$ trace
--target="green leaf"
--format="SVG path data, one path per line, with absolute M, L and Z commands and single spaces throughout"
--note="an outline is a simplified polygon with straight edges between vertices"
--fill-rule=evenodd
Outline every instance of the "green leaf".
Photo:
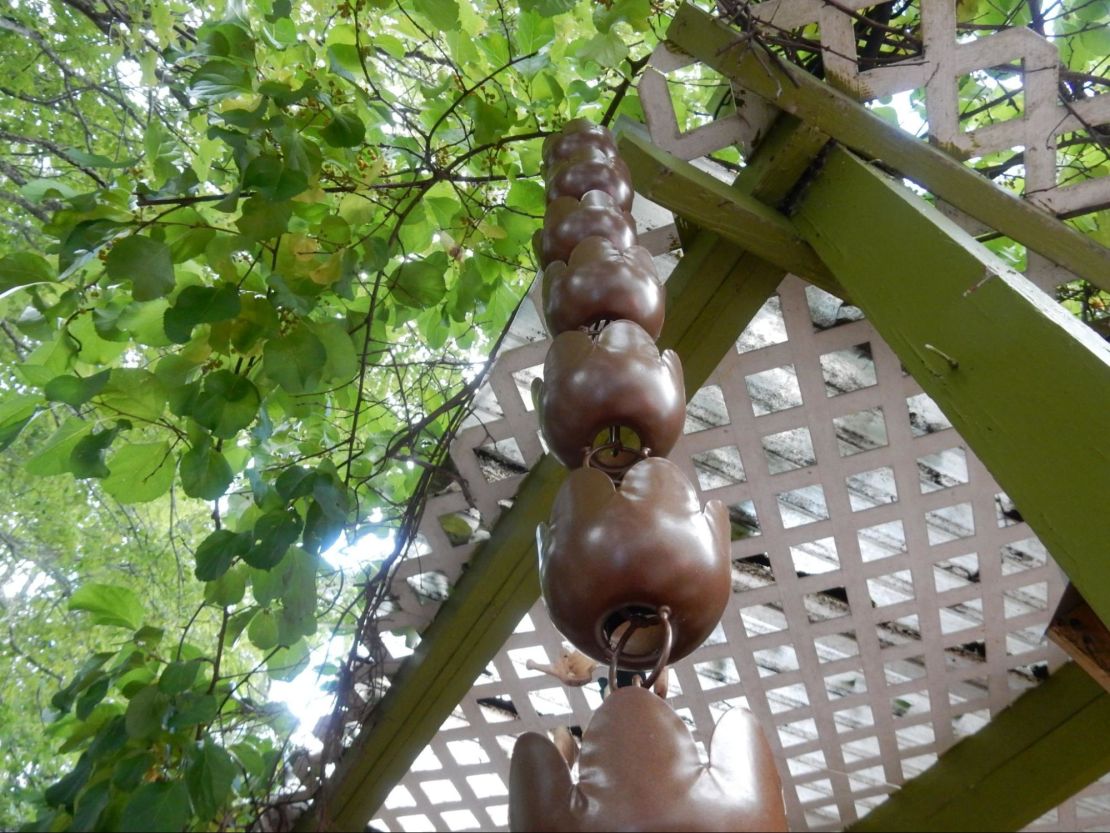
M 115 714 L 100 727 L 88 749 L 88 756 L 95 761 L 99 761 L 117 752 L 125 746 L 128 740 L 126 732 L 125 720 L 123 714 Z
M 66 149 L 66 156 L 79 164 L 90 167 L 109 169 L 124 169 L 132 167 L 139 161 L 138 157 L 115 161 L 103 155 L 86 152 L 76 148 Z
M 459 5 L 457 0 L 415 0 L 415 9 L 433 25 L 440 30 L 446 32 L 455 30 L 459 24 Z
M 534 11 L 545 17 L 551 17 L 571 11 L 577 4 L 579 0 L 521 0 L 520 5 L 521 9 L 525 11 Z
M 197 693 L 192 691 L 186 691 L 173 698 L 173 709 L 167 723 L 168 727 L 172 732 L 183 728 L 211 722 L 217 716 L 219 707 L 218 701 L 214 695 Z
M 86 583 L 77 589 L 69 599 L 68 609 L 90 612 L 94 624 L 125 628 L 129 630 L 137 630 L 142 624 L 144 613 L 143 606 L 137 594 L 128 588 L 99 583 Z
M 252 160 L 244 173 L 243 187 L 252 189 L 270 201 L 277 202 L 289 199 L 308 189 L 308 179 L 304 172 L 288 168 L 277 155 L 265 155 Z
M 593 18 L 594 24 L 599 32 L 608 33 L 613 25 L 622 21 L 627 23 L 636 31 L 646 31 L 649 27 L 648 19 L 651 13 L 650 0 L 615 0 L 610 5 L 599 4 L 594 8 Z
M 91 831 L 99 829 L 97 822 L 102 812 L 108 804 L 110 796 L 110 784 L 106 781 L 101 781 L 91 786 L 81 794 L 77 801 L 73 820 L 69 828 L 74 831 Z
M 179 781 L 147 783 L 140 787 L 129 800 L 123 811 L 118 828 L 123 833 L 178 833 L 187 825 L 190 815 L 189 792 L 185 784 Z
M 279 641 L 278 624 L 277 619 L 269 609 L 262 609 L 253 617 L 248 628 L 248 637 L 253 645 L 263 651 L 267 651 L 277 646 Z
M 173 306 L 166 310 L 163 321 L 167 337 L 176 344 L 183 344 L 189 341 L 194 327 L 202 323 L 214 323 L 235 318 L 239 314 L 241 307 L 238 290 L 234 284 L 222 284 L 217 287 L 191 286 L 184 289 L 178 296 Z
M 105 261 L 106 272 L 111 279 L 132 282 L 132 297 L 139 302 L 154 300 L 169 293 L 174 289 L 175 283 L 172 253 L 166 244 L 141 235 L 133 235 L 115 243 Z
M 194 573 L 196 578 L 203 581 L 212 581 L 218 579 L 229 569 L 235 558 L 243 555 L 250 545 L 252 539 L 247 535 L 224 529 L 213 531 L 200 545 L 195 552 L 196 564 Z
M 257 241 L 268 240 L 284 233 L 292 214 L 292 206 L 288 201 L 272 202 L 262 197 L 252 197 L 243 203 L 241 216 L 235 223 L 240 232 L 250 240 Z
M 599 33 L 590 39 L 579 51 L 579 58 L 591 60 L 603 67 L 616 69 L 629 53 L 628 47 L 618 33 L 613 31 L 609 31 L 605 33 Z
M 131 792 L 143 781 L 144 777 L 154 766 L 154 758 L 152 754 L 146 751 L 130 755 L 122 759 L 115 765 L 112 776 L 112 785 L 125 792 Z
M 266 341 L 263 353 L 263 367 L 266 373 L 288 392 L 295 394 L 313 392 L 319 385 L 328 356 L 325 346 L 313 332 L 303 325 L 296 325 L 288 334 Z
M 42 256 L 31 252 L 19 252 L 6 255 L 0 259 L 0 297 L 18 289 L 37 284 L 56 281 L 56 272 Z
M 169 445 L 165 441 L 153 443 L 130 444 L 123 447 L 112 456 L 108 463 L 110 473 L 102 482 L 103 489 L 124 504 L 142 503 L 154 500 L 168 492 L 172 484 L 175 468 Z
M 76 701 L 75 710 L 75 716 L 80 720 L 86 720 L 92 713 L 95 708 L 107 694 L 111 681 L 107 675 L 99 679 L 87 688 Z
M 198 422 L 218 437 L 230 438 L 255 420 L 261 400 L 257 388 L 247 379 L 228 370 L 221 370 L 210 374 L 205 378 L 203 386 L 193 405 L 191 414 Z
M 522 11 L 517 20 L 515 39 L 520 52 L 527 54 L 534 52 L 551 42 L 555 35 L 555 29 L 553 21 L 535 11 Z
M 547 203 L 545 190 L 539 183 L 531 180 L 519 179 L 512 184 L 506 197 L 506 206 L 540 218 L 544 215 Z
M 153 422 L 163 415 L 167 401 L 167 393 L 162 381 L 149 371 L 138 368 L 123 367 L 111 369 L 108 383 L 100 394 L 101 401 L 108 407 L 123 416 Z
M 297 539 L 303 527 L 303 521 L 294 509 L 288 507 L 284 509 L 273 510 L 261 516 L 255 524 L 253 533 L 255 542 L 244 555 L 243 560 L 249 565 L 258 569 L 269 570 L 281 562 L 288 549 Z
M 509 114 L 503 109 L 493 105 L 476 95 L 469 95 L 463 102 L 463 109 L 472 116 L 474 123 L 474 136 L 478 144 L 490 144 L 500 139 L 512 125 L 513 121 Z
M 365 126 L 357 114 L 351 110 L 337 111 L 330 122 L 321 132 L 321 136 L 331 147 L 355 147 L 363 143 L 365 136 Z
M 170 697 L 159 689 L 157 685 L 147 685 L 131 698 L 125 713 L 125 726 L 129 738 L 143 740 L 151 738 L 162 730 L 163 721 L 170 707 Z
M 90 376 L 82 377 L 67 375 L 58 376 L 48 382 L 44 389 L 44 394 L 49 401 L 60 401 L 73 407 L 78 408 L 100 392 L 107 383 L 110 372 L 106 370 Z
M 419 309 L 430 307 L 439 303 L 446 294 L 445 274 L 448 263 L 447 255 L 442 252 L 437 252 L 422 260 L 402 263 L 392 276 L 392 292 L 397 301 L 403 305 Z
M 124 224 L 109 219 L 95 219 L 82 221 L 73 226 L 62 242 L 59 252 L 59 276 L 66 276 L 89 261 L 100 248 L 125 228 Z
M 49 806 L 58 807 L 62 806 L 71 807 L 81 789 L 87 781 L 92 770 L 92 762 L 87 755 L 82 755 L 72 770 L 45 790 L 44 799 Z
M 186 662 L 174 662 L 167 665 L 160 676 L 158 686 L 160 691 L 168 695 L 178 694 L 191 688 L 195 682 L 201 666 L 201 660 L 193 660 Z
M 30 421 L 38 409 L 40 401 L 37 396 L 7 392 L 0 404 L 0 451 L 6 449 L 18 436 L 23 429 Z
M 189 93 L 198 99 L 207 100 L 235 96 L 252 90 L 251 75 L 245 66 L 225 60 L 217 59 L 209 61 L 196 70 L 190 81 Z
M 308 665 L 310 658 L 309 647 L 304 639 L 300 639 L 293 645 L 287 648 L 280 648 L 267 662 L 267 670 L 271 678 L 283 681 L 290 681 L 296 678 Z
M 81 438 L 75 445 L 69 456 L 68 469 L 76 478 L 103 478 L 111 474 L 104 461 L 105 453 L 120 431 L 128 423 L 120 422 L 114 427 L 90 434 Z
M 72 706 L 77 694 L 84 690 L 103 675 L 100 668 L 115 654 L 101 651 L 87 658 L 70 683 L 54 694 L 50 701 L 52 707 L 65 715 Z
M 234 605 L 240 602 L 245 595 L 247 575 L 247 568 L 243 565 L 238 565 L 223 574 L 220 578 L 206 583 L 205 590 L 205 599 L 209 602 L 224 607 Z
M 40 451 L 25 463 L 25 469 L 31 474 L 38 476 L 52 476 L 68 472 L 70 455 L 79 441 L 93 429 L 93 423 L 74 418 L 66 422 L 49 438 Z
M 223 496 L 234 477 L 232 470 L 226 459 L 208 443 L 198 443 L 181 457 L 180 468 L 182 487 L 187 496 L 206 500 L 215 500 Z
M 203 746 L 192 755 L 192 760 L 186 772 L 186 781 L 196 814 L 201 819 L 208 819 L 214 817 L 230 796 L 233 782 L 239 770 L 228 753 L 209 738 L 205 738 Z
M 339 383 L 350 381 L 358 371 L 358 357 L 350 335 L 345 327 L 337 322 L 329 321 L 321 324 L 314 325 L 312 329 L 325 348 L 327 358 L 321 373 L 323 381 Z
M 145 625 L 135 631 L 132 640 L 135 644 L 145 649 L 153 651 L 160 645 L 165 635 L 165 629 L 147 625 Z

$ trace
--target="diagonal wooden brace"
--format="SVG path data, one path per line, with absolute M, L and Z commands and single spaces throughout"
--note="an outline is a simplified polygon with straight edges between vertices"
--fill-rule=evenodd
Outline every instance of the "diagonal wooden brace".
M 921 141 L 879 118 L 853 99 L 794 66 L 771 58 L 754 40 L 688 3 L 679 10 L 666 36 L 676 46 L 776 106 L 868 158 L 880 160 L 941 199 L 1102 289 L 1110 290 L 1110 250 L 954 160 L 938 148 Z

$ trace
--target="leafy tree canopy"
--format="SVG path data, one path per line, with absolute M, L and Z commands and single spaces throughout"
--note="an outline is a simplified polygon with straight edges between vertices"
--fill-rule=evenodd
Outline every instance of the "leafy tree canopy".
M 310 778 L 289 742 L 293 717 L 269 695 L 271 681 L 292 679 L 315 660 L 323 689 L 350 691 L 356 635 L 383 596 L 387 571 L 414 537 L 423 496 L 452 479 L 445 454 L 492 350 L 535 271 L 530 241 L 546 202 L 539 178 L 540 140 L 569 118 L 642 117 L 632 82 L 674 9 L 670 0 L 209 0 L 11 0 L 0 15 L 0 447 L 7 508 L 0 523 L 0 650 L 12 671 L 0 682 L 3 765 L 0 828 L 195 830 L 243 828 Z M 1094 2 L 1035 5 L 1070 50 L 1073 95 L 1103 84 L 1105 32 L 1087 20 Z M 687 126 L 705 120 L 727 102 L 728 88 L 706 71 L 690 70 L 678 115 Z M 1025 24 L 1024 2 L 960 3 L 962 21 L 988 29 Z M 816 71 L 811 31 L 781 39 L 780 52 Z M 334 547 L 378 539 L 359 571 L 337 568 Z M 888 29 L 912 36 L 920 28 L 911 3 L 899 5 Z M 997 96 L 1000 82 L 984 76 L 965 89 L 965 100 Z M 1106 159 L 1079 141 L 1069 151 L 1090 170 Z M 1009 104 L 1004 97 L 974 114 L 983 123 Z M 1021 162 L 1000 157 L 998 176 L 1014 176 Z M 879 51 L 897 58 L 908 42 L 892 41 Z
M 542 137 L 572 116 L 639 115 L 626 80 L 656 40 L 649 0 L 623 0 L 605 8 L 567 0 L 404 0 L 115 3 L 86 0 L 16 0 L 0 17 L 0 289 L 4 330 L 0 443 L 11 496 L 4 522 L 3 614 L 11 637 L 3 649 L 17 672 L 1 684 L 7 755 L 0 825 L 9 829 L 36 817 L 42 829 L 172 829 L 246 826 L 288 783 L 290 714 L 267 696 L 269 680 L 295 677 L 309 664 L 312 648 L 349 640 L 375 581 L 413 535 L 421 497 L 444 473 L 444 453 L 490 349 L 535 272 L 530 240 L 544 209 L 538 153 Z M 360 574 L 343 575 L 325 555 L 335 544 L 369 535 L 395 544 Z M 342 656 L 320 668 L 324 683 L 342 670 Z

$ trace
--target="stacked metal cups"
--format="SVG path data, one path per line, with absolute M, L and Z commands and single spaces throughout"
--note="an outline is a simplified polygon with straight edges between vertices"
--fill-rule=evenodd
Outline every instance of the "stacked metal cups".
M 749 714 L 738 710 L 718 726 L 708 766 L 700 761 L 691 733 L 664 700 L 649 689 L 670 663 L 687 656 L 709 636 L 724 612 L 731 592 L 730 525 L 725 505 L 713 500 L 702 508 L 696 490 L 680 468 L 665 458 L 681 436 L 685 420 L 685 392 L 681 362 L 675 352 L 656 347 L 664 322 L 664 292 L 650 252 L 636 244 L 631 176 L 608 129 L 578 118 L 544 141 L 543 154 L 547 193 L 545 223 L 532 240 L 542 267 L 545 316 L 553 342 L 533 394 L 548 450 L 571 471 L 556 498 L 548 523 L 537 530 L 542 594 L 553 624 L 579 651 L 609 666 L 610 693 L 583 738 L 576 786 L 561 752 L 542 734 L 522 734 L 514 750 L 510 783 L 510 827 L 515 830 L 785 830 L 781 791 L 767 743 Z M 635 672 L 635 683 L 618 689 L 620 670 Z
M 680 468 L 665 459 L 681 435 L 685 420 L 685 392 L 681 362 L 672 350 L 659 351 L 655 343 L 663 328 L 665 295 L 650 252 L 638 245 L 631 209 L 633 197 L 630 174 L 607 129 L 578 119 L 547 139 L 543 150 L 548 202 L 543 230 L 537 233 L 536 247 L 542 265 L 545 317 L 554 341 L 535 392 L 541 429 L 550 452 L 572 471 L 557 497 L 549 523 L 539 529 L 542 591 L 554 625 L 583 653 L 615 667 L 652 672 L 647 683 L 669 662 L 683 658 L 703 642 L 719 621 L 731 593 L 730 530 L 726 507 L 713 500 L 703 510 L 694 488 Z

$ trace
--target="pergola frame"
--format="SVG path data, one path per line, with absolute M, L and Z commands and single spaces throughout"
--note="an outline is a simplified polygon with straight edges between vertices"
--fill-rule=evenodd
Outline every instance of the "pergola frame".
M 673 44 L 785 111 L 731 187 L 625 130 L 620 141 L 638 192 L 678 214 L 697 231 L 668 283 L 668 319 L 660 344 L 675 349 L 683 360 L 689 393 L 696 391 L 787 272 L 800 275 L 858 305 L 1008 493 L 1099 616 L 1110 621 L 1110 566 L 1096 521 L 1110 496 L 1110 464 L 1102 441 L 1110 428 L 1110 349 L 1090 331 L 929 204 L 864 158 L 913 180 L 946 201 L 1098 286 L 1110 289 L 1110 251 L 869 113 L 864 107 L 818 80 L 758 54 L 759 47 L 703 12 L 687 5 L 667 32 Z M 548 457 L 532 471 L 401 670 L 297 829 L 357 829 L 363 827 L 539 595 L 534 528 L 546 516 L 564 471 Z M 1017 829 L 1110 768 L 1110 696 L 1072 667 L 1021 698 L 1001 717 L 945 753 L 935 767 L 904 787 L 855 829 Z M 790 218 L 775 209 L 804 176 L 807 183 Z M 1013 792 L 1032 772 L 1036 788 Z

